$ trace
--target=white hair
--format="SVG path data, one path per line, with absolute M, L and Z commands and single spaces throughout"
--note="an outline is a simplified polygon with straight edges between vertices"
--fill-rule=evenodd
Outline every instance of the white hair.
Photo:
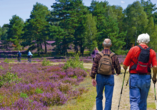
M 150 37 L 147 33 L 145 34 L 140 34 L 137 39 L 137 42 L 140 43 L 149 43 L 150 41 Z
M 109 42 L 107 44 L 104 39 L 103 43 L 105 47 L 110 47 L 112 44 L 111 40 L 109 38 Z

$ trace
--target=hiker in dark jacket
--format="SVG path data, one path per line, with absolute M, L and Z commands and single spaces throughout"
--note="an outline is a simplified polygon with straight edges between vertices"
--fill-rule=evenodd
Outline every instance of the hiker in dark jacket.
M 92 53 L 92 54 L 93 62 L 96 55 L 99 51 L 97 47 L 96 46 L 93 52 Z
M 19 62 L 21 62 L 21 58 L 22 54 L 19 50 L 17 54 L 19 56 L 17 57 Z
M 130 97 L 130 110 L 147 110 L 147 98 L 150 87 L 151 77 L 151 64 L 153 68 L 153 76 L 152 80 L 154 83 L 155 85 L 156 81 L 157 65 L 156 58 L 156 54 L 154 50 L 149 48 L 147 45 L 149 43 L 150 39 L 149 35 L 147 34 L 142 34 L 138 36 L 137 41 L 140 44 L 137 46 L 135 46 L 130 49 L 123 63 L 123 66 L 124 70 L 127 70 L 128 65 L 129 67 L 130 77 L 129 81 Z
M 111 40 L 109 39 L 105 39 L 103 43 L 104 49 L 101 53 L 97 53 L 95 58 L 94 59 L 91 74 L 92 82 L 93 86 L 96 86 L 97 93 L 96 100 L 96 110 L 102 110 L 103 108 L 102 104 L 103 94 L 104 86 L 105 88 L 105 98 L 106 96 L 105 109 L 103 110 L 111 110 L 112 99 L 114 84 L 114 73 L 115 75 L 114 69 L 115 69 L 118 76 L 121 72 L 121 68 L 119 63 L 118 58 L 114 53 L 110 51 L 110 47 L 112 46 Z M 106 62 L 102 63 L 104 57 L 108 58 L 110 62 L 111 63 L 107 64 L 109 62 Z M 106 67 L 111 69 L 107 69 L 110 71 L 106 71 Z M 95 74 L 96 76 L 96 81 L 95 78 Z M 103 65 L 104 64 L 106 65 Z

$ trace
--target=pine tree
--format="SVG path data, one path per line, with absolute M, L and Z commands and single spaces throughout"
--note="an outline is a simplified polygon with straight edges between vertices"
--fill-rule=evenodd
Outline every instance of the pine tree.
M 137 1 L 127 7 L 125 11 L 126 15 L 126 21 L 130 21 L 128 22 L 127 23 L 127 36 L 129 36 L 130 43 L 132 43 L 136 45 L 137 44 L 136 39 L 137 41 L 137 36 L 142 33 L 144 33 L 148 23 L 147 15 L 144 10 L 144 9 L 139 2 L 140 1 Z
M 33 9 L 30 16 L 30 17 L 31 18 L 26 21 L 24 31 L 25 29 L 25 33 L 23 37 L 25 40 L 26 38 L 26 42 L 22 44 L 31 46 L 30 49 L 34 49 L 37 48 L 38 54 L 39 56 L 42 49 L 42 43 L 45 43 L 48 38 L 47 35 L 45 37 L 46 31 L 45 29 L 49 24 L 48 20 L 47 22 L 48 18 L 49 14 L 50 16 L 50 12 L 47 7 L 39 3 L 36 3 L 33 7 Z M 32 42 L 33 40 L 36 42 Z M 29 40 L 30 42 L 28 42 Z
M 8 41 L 12 42 L 16 47 L 14 48 L 19 49 L 21 49 L 21 43 L 20 45 L 21 41 L 21 37 L 23 33 L 23 31 L 24 21 L 18 16 L 14 15 L 12 18 L 11 20 L 10 18 L 9 29 L 7 32 L 8 36 L 7 39 L 8 37 Z
M 95 47 L 97 47 L 96 37 L 97 31 L 95 18 L 91 15 L 93 14 L 88 14 L 87 17 L 86 24 L 85 28 L 86 28 L 85 36 L 84 39 L 85 37 L 85 42 L 83 43 L 86 43 L 86 47 L 88 48 L 91 53 L 92 51 Z

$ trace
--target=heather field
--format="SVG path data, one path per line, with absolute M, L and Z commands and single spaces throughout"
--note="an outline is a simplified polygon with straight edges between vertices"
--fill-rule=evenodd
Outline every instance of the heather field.
M 87 76 L 87 69 L 86 71 L 80 68 L 73 68 L 62 65 L 64 64 L 58 65 L 54 65 L 48 64 L 42 65 L 45 63 L 24 63 L 26 62 L 19 63 L 9 62 L 9 59 L 8 62 L 4 61 L 1 62 L 0 71 L 1 71 L 0 76 L 0 88 L 0 107 L 2 110 L 11 109 L 43 109 L 41 110 L 47 109 L 52 106 L 61 105 L 65 104 L 68 100 L 71 100 L 76 98 L 88 90 L 84 89 L 86 88 L 77 87 L 81 81 L 82 82 Z M 49 61 L 44 61 L 47 62 Z
M 90 89 L 86 86 L 90 86 L 92 85 L 86 85 L 87 82 L 91 84 L 89 76 L 90 70 L 91 67 L 88 68 L 88 70 L 83 67 L 83 63 L 90 64 L 92 63 L 92 58 L 90 57 L 82 57 L 74 56 L 76 57 L 61 59 L 54 59 L 49 57 L 45 58 L 34 58 L 32 59 L 32 63 L 28 63 L 27 59 L 22 59 L 21 63 L 17 63 L 17 59 L 0 59 L 1 64 L 0 67 L 0 106 L 1 110 L 20 109 L 39 109 L 43 110 L 50 109 L 56 109 L 56 107 L 65 105 L 71 101 L 75 100 L 79 100 L 80 96 L 81 96 L 89 92 Z M 121 63 L 123 62 L 125 56 L 118 56 Z M 83 83 L 84 86 L 80 86 L 80 83 Z M 57 65 L 52 65 L 56 63 L 57 63 L 59 64 Z M 94 106 L 93 102 L 91 105 Z

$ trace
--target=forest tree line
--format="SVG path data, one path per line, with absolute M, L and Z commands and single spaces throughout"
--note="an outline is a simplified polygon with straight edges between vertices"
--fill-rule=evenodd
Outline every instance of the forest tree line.
M 151 41 L 149 44 L 150 47 L 157 51 L 157 47 L 156 46 L 157 42 L 156 38 L 157 38 L 157 11 L 156 4 L 151 3 L 151 0 L 146 0 L 136 1 L 129 5 L 124 10 L 121 6 L 109 5 L 109 2 L 105 1 L 104 2 L 100 2 L 92 0 L 91 5 L 88 7 L 83 4 L 82 0 L 58 0 L 50 7 L 53 9 L 49 10 L 45 5 L 38 3 L 34 5 L 29 18 L 24 23 L 23 19 L 14 14 L 10 20 L 9 24 L 4 24 L 0 29 L 0 40 L 2 41 L 2 45 L 7 49 L 9 42 L 13 43 L 15 45 L 15 49 L 19 50 L 24 47 L 29 46 L 29 50 L 37 49 L 39 55 L 42 50 L 47 53 L 46 41 L 51 40 L 56 41 L 51 45 L 55 45 L 55 53 L 63 55 L 69 54 L 67 50 L 72 44 L 74 46 L 74 50 L 77 54 L 79 52 L 83 55 L 85 49 L 89 49 L 90 52 L 97 46 L 101 51 L 102 47 L 102 43 L 105 38 L 110 38 L 113 45 L 111 49 L 113 51 L 117 54 L 124 54 L 130 49 L 132 44 L 137 45 L 136 40 L 139 34 L 144 33 L 149 33 Z M 45 48 L 43 50 L 41 44 L 45 44 Z

